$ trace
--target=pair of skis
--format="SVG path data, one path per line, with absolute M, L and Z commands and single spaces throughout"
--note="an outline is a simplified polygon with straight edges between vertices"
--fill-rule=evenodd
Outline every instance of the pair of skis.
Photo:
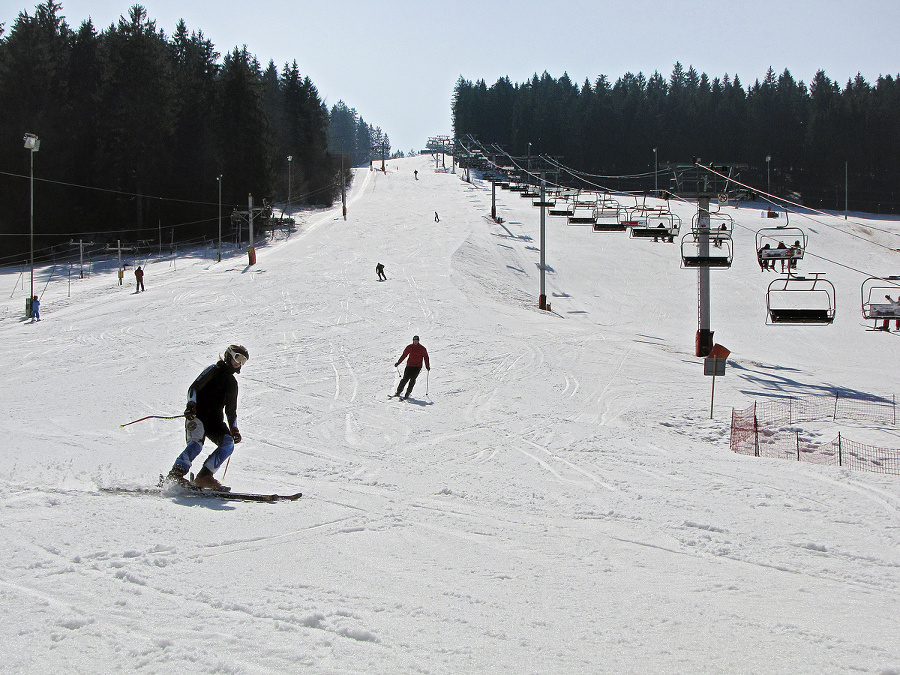
M 294 501 L 302 497 L 302 493 L 288 494 L 270 494 L 237 492 L 204 488 L 191 485 L 184 486 L 167 482 L 165 477 L 161 473 L 157 487 L 144 488 L 104 487 L 100 491 L 111 493 L 126 493 L 206 498 L 222 500 L 274 503 L 280 501 Z

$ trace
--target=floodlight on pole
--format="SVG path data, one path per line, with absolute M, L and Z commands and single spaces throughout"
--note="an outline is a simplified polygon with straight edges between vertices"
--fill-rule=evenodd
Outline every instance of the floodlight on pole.
M 218 186 L 218 256 L 217 256 L 219 263 L 221 260 L 222 236 L 222 181 L 223 175 L 220 174 L 217 178 Z
M 658 148 L 654 147 L 653 149 L 654 157 L 654 193 L 658 198 Z
M 290 212 L 292 212 L 291 205 L 291 172 L 292 162 L 293 156 L 287 156 L 288 168 L 289 175 L 288 176 L 288 208 L 291 210 L 288 215 L 290 216 Z
M 24 147 L 31 151 L 30 154 L 30 281 L 31 285 L 29 301 L 34 298 L 34 173 L 33 169 L 34 157 L 34 153 L 38 151 L 40 146 L 40 140 L 35 134 L 26 133 L 24 137 Z
M 765 159 L 767 164 L 767 191 L 770 195 L 771 193 L 770 170 L 771 155 L 767 155 Z

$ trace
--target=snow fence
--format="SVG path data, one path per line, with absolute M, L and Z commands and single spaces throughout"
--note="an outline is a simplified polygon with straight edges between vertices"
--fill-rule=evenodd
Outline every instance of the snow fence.
M 841 419 L 884 423 L 896 426 L 896 397 L 850 397 L 837 394 L 833 396 L 821 396 L 772 400 L 752 404 L 749 408 L 740 411 L 733 409 L 732 416 L 730 445 L 733 452 L 760 457 L 780 458 L 900 476 L 900 450 L 863 444 L 847 439 L 840 434 L 830 442 L 816 443 L 804 438 L 801 431 L 790 427 L 798 423 Z

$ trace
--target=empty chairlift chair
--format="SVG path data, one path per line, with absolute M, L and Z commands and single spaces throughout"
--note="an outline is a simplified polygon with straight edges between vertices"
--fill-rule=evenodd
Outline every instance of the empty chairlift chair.
M 617 202 L 604 200 L 593 210 L 594 222 L 592 227 L 594 232 L 625 232 L 627 228 L 625 212 Z
M 596 221 L 594 213 L 597 204 L 593 201 L 589 202 L 581 200 L 576 200 L 573 204 L 572 212 L 568 217 L 567 221 L 569 225 L 593 225 Z
M 733 260 L 733 243 L 732 239 L 733 221 L 731 216 L 709 213 L 709 227 L 701 227 L 699 217 L 695 216 L 692 223 L 692 229 L 682 237 L 681 245 L 682 267 L 687 268 L 698 268 L 702 267 L 718 269 L 725 269 L 730 268 Z
M 822 278 L 822 273 L 814 273 L 807 276 L 795 276 L 791 274 L 774 280 L 769 284 L 767 292 L 767 324 L 782 324 L 825 325 L 833 323 L 835 316 L 835 290 L 832 282 Z

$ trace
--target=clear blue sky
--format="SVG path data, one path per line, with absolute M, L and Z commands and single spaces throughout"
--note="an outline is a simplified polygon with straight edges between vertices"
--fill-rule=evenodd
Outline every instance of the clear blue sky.
M 780 74 L 786 67 L 797 80 L 810 81 L 819 68 L 842 85 L 859 71 L 871 83 L 881 74 L 900 74 L 899 0 L 801 0 L 653 2 L 646 0 L 572 0 L 556 5 L 530 0 L 370 1 L 277 0 L 252 2 L 232 0 L 148 0 L 142 3 L 157 26 L 171 35 L 179 19 L 184 18 L 190 30 L 202 30 L 222 54 L 244 43 L 265 67 L 271 58 L 279 67 L 296 59 L 301 73 L 311 78 L 329 107 L 340 99 L 388 134 L 395 150 L 420 149 L 429 136 L 451 133 L 450 103 L 458 76 L 491 84 L 504 75 L 519 83 L 544 71 L 557 78 L 565 72 L 578 83 L 605 74 L 613 82 L 626 72 L 660 73 L 668 77 L 676 60 L 712 77 L 738 74 L 745 86 L 763 77 L 770 65 Z M 74 29 L 89 16 L 100 31 L 128 12 L 132 0 L 62 0 L 62 13 Z M 10 25 L 22 9 L 32 13 L 37 2 L 22 5 L 22 0 L 0 0 L 0 21 Z

